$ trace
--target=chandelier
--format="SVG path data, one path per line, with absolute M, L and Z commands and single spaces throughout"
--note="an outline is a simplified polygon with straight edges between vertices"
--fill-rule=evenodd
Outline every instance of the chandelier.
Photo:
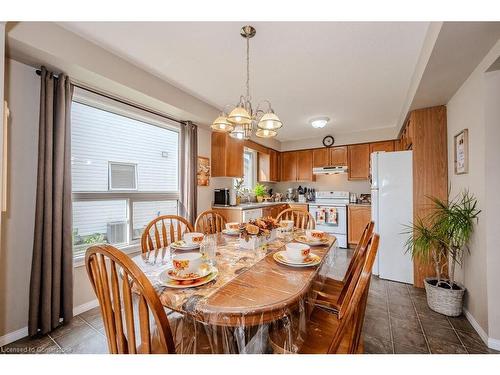
M 269 138 L 277 136 L 277 129 L 281 128 L 283 124 L 272 108 L 271 104 L 268 100 L 264 100 L 265 106 L 265 110 L 260 108 L 261 103 L 259 103 L 255 111 L 253 110 L 250 93 L 250 39 L 255 36 L 256 32 L 254 27 L 248 25 L 242 27 L 240 34 L 246 41 L 246 95 L 241 95 L 237 106 L 225 106 L 224 108 L 230 107 L 234 108 L 228 114 L 224 110 L 211 126 L 212 130 L 219 131 L 228 132 L 231 137 L 242 140 L 248 140 L 251 136 L 254 128 L 256 128 L 255 136 L 263 138 Z

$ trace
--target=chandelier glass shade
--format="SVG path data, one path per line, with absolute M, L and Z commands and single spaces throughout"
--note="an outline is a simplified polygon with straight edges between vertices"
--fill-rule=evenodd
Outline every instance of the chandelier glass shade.
M 239 34 L 246 39 L 247 50 L 246 63 L 246 95 L 240 96 L 239 103 L 227 114 L 223 113 L 212 123 L 211 128 L 216 131 L 228 132 L 231 137 L 236 139 L 245 140 L 250 139 L 254 129 L 257 129 L 255 135 L 264 138 L 271 138 L 277 135 L 277 130 L 283 126 L 282 122 L 274 112 L 269 101 L 264 100 L 268 107 L 266 111 L 260 109 L 260 103 L 254 112 L 252 106 L 250 92 L 250 77 L 249 40 L 255 35 L 256 31 L 252 26 L 243 26 Z

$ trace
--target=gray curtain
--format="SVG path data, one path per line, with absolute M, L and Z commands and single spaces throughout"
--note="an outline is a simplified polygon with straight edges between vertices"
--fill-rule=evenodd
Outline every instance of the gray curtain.
M 179 175 L 180 179 L 180 196 L 179 213 L 193 224 L 196 218 L 197 210 L 197 126 L 188 121 L 180 124 L 180 161 L 179 165 L 180 171 Z
M 41 73 L 40 112 L 39 123 L 38 166 L 34 241 L 30 286 L 29 315 L 29 335 L 48 333 L 59 325 L 72 319 L 73 299 L 72 209 L 71 190 L 71 129 L 70 122 L 73 88 L 68 77 L 62 74 L 57 78 L 42 66 Z

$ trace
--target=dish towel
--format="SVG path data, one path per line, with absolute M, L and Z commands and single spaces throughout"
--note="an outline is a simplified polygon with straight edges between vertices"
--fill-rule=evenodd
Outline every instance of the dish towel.
M 330 207 L 328 213 L 328 221 L 327 219 L 328 224 L 332 224 L 337 225 L 338 223 L 338 215 L 337 208 L 333 207 Z
M 318 208 L 318 209 L 316 212 L 316 223 L 319 224 L 323 224 L 325 223 L 326 215 L 326 210 L 323 208 Z

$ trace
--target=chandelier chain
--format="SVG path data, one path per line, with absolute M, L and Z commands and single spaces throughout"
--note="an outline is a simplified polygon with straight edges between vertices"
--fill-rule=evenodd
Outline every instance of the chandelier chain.
M 246 66 L 247 79 L 246 80 L 246 92 L 247 98 L 250 98 L 250 67 L 249 69 L 250 63 L 250 56 L 249 58 L 250 50 L 250 38 L 246 38 L 247 49 Z

